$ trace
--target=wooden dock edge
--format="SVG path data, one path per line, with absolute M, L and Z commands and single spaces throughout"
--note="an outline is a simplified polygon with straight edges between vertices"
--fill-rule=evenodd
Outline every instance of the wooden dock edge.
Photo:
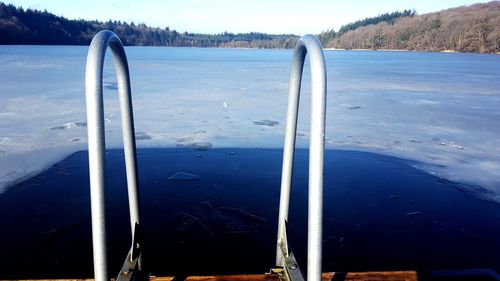
M 339 273 L 322 273 L 322 281 L 331 281 L 329 280 L 338 281 L 352 281 L 356 280 L 363 281 L 414 281 L 418 280 L 416 271 L 395 271 L 393 272 L 361 272 Z M 163 277 L 151 276 L 149 281 L 175 281 L 183 281 L 181 280 L 190 281 L 242 281 L 246 280 L 251 281 L 262 281 L 260 280 L 270 281 L 274 280 L 279 281 L 280 279 L 277 274 L 244 274 L 242 275 L 222 275 L 200 276 L 189 276 L 185 278 L 173 277 Z M 20 281 L 92 281 L 95 279 L 25 279 Z M 12 280 L 0 280 L 1 281 L 14 281 Z

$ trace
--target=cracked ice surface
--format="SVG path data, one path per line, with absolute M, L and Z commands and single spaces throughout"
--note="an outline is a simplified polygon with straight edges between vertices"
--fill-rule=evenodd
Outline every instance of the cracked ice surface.
M 496 199 L 500 184 L 500 148 L 496 143 L 500 136 L 500 127 L 496 123 L 500 116 L 500 57 L 495 55 L 399 52 L 325 51 L 328 73 L 328 92 L 326 145 L 328 149 L 363 150 L 405 158 L 416 167 L 442 178 L 484 188 Z M 130 65 L 137 141 L 138 147 L 190 147 L 196 149 L 209 149 L 213 147 L 282 147 L 285 120 L 291 50 L 258 50 L 130 47 L 126 49 Z M 86 123 L 84 89 L 84 72 L 87 47 L 0 46 L 0 189 L 33 175 L 74 152 L 86 148 Z M 109 54 L 104 77 L 105 115 L 108 147 L 121 147 L 120 122 L 113 66 Z M 306 65 L 297 137 L 299 147 L 307 147 L 309 120 L 309 73 Z

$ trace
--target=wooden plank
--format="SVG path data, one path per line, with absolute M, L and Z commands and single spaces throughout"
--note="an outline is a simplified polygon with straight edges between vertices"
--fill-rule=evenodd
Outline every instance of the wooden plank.
M 417 273 L 413 271 L 398 271 L 394 272 L 357 272 L 347 273 L 347 275 L 339 273 L 322 273 L 322 281 L 329 281 L 336 277 L 340 280 L 351 281 L 418 281 Z M 245 274 L 241 275 L 222 275 L 200 276 L 190 276 L 184 279 L 186 281 L 242 281 L 246 280 L 251 281 L 279 281 L 280 279 L 277 274 Z M 92 281 L 95 279 L 35 279 L 33 280 L 19 280 L 22 281 Z M 151 276 L 149 281 L 172 281 L 176 277 L 161 277 Z M 342 279 L 344 275 L 346 279 Z
M 322 276 L 322 281 L 328 281 L 332 280 L 333 276 L 334 278 L 334 273 L 323 273 Z
M 94 281 L 94 279 L 85 279 L 81 278 L 83 279 L 0 279 L 0 281 L 57 281 L 55 280 L 60 281 Z
M 190 276 L 185 279 L 187 281 L 242 281 L 246 280 L 251 281 L 265 280 L 272 281 L 278 281 L 280 280 L 278 275 L 274 274 L 245 274 L 243 275 L 225 275 L 203 276 Z
M 364 281 L 362 280 L 371 281 L 418 281 L 417 273 L 414 271 L 397 271 L 393 272 L 356 272 L 348 273 L 344 281 Z
M 176 277 L 159 277 L 151 276 L 150 279 L 150 281 L 171 281 Z
M 274 274 L 245 274 L 241 275 L 222 275 L 200 276 L 190 276 L 185 279 L 185 281 L 241 281 L 246 280 L 253 281 L 264 280 L 271 281 L 276 280 L 276 281 L 280 280 L 278 275 Z M 151 277 L 149 281 L 169 281 L 173 280 L 173 277 Z M 330 281 L 333 277 L 335 273 L 322 273 L 322 281 Z

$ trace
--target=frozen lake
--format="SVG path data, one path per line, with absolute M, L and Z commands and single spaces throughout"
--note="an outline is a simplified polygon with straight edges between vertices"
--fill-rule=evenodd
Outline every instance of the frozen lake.
M 350 51 L 325 51 L 328 73 L 327 148 L 373 152 L 410 160 L 415 167 L 442 178 L 467 185 L 472 190 L 483 188 L 477 195 L 485 199 L 498 201 L 500 188 L 500 147 L 496 143 L 500 136 L 500 127 L 496 123 L 500 116 L 500 56 L 492 55 L 444 53 Z M 145 148 L 210 146 L 216 148 L 282 148 L 291 50 L 202 49 L 188 48 L 127 47 L 127 53 L 131 71 L 132 89 L 138 146 Z M 86 148 L 84 73 L 87 47 L 47 46 L 0 46 L 0 191 L 36 174 L 73 153 Z M 113 67 L 110 60 L 104 72 L 107 144 L 114 149 L 121 146 L 118 105 Z M 303 114 L 299 117 L 299 147 L 307 146 L 309 117 Z M 307 69 L 300 112 L 307 113 L 309 106 L 309 77 Z

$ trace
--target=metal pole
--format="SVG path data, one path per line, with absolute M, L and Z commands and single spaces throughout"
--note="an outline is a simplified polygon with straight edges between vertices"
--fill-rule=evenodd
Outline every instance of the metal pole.
M 288 219 L 290 195 L 292 172 L 293 168 L 298 112 L 300 88 L 304 62 L 306 54 L 306 50 L 301 43 L 299 46 L 300 39 L 294 51 L 291 68 L 287 113 L 286 122 L 282 171 L 279 214 L 278 233 L 278 243 L 276 251 L 276 266 L 283 266 L 282 253 L 280 243 L 284 243 L 286 246 L 286 241 L 282 241 L 286 236 L 284 232 L 285 230 L 285 224 Z
M 107 48 L 111 48 L 116 69 L 120 101 L 122 130 L 124 143 L 131 226 L 132 238 L 134 234 L 135 222 L 139 223 L 137 180 L 136 149 L 135 144 L 129 72 L 127 60 L 123 46 L 120 40 L 113 32 L 105 30 L 96 34 L 91 43 L 88 52 L 85 79 L 87 114 L 89 163 L 91 198 L 92 228 L 94 267 L 95 281 L 108 281 L 107 265 L 105 202 L 105 142 L 103 96 L 102 84 L 104 59 Z
M 321 251 L 322 237 L 323 180 L 324 146 L 326 99 L 326 68 L 321 45 L 317 38 L 311 35 L 304 35 L 297 43 L 295 48 L 292 62 L 285 137 L 279 215 L 276 266 L 283 266 L 283 258 L 280 243 L 285 243 L 284 238 L 285 225 L 288 218 L 290 193 L 296 134 L 298 109 L 302 72 L 306 55 L 309 54 L 311 73 L 311 126 L 309 160 L 309 188 L 308 211 L 308 252 L 307 281 L 321 281 L 321 269 L 322 255 Z

